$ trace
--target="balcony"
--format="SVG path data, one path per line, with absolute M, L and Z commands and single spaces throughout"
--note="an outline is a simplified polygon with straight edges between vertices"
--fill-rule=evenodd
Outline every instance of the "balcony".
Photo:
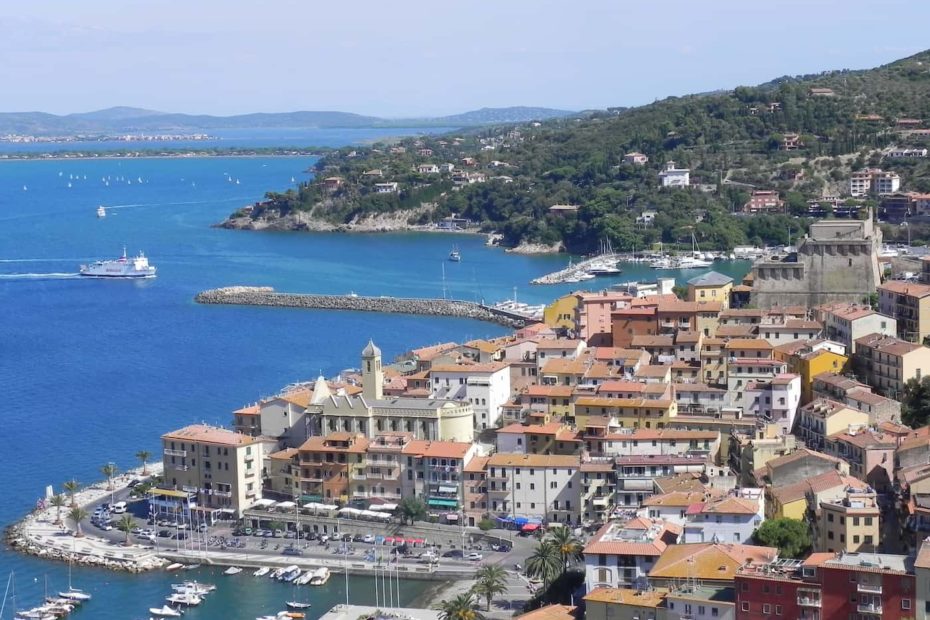
M 873 594 L 882 595 L 882 586 L 878 584 L 859 583 L 857 586 L 857 592 L 862 593 L 869 594 Z
M 592 501 L 593 506 L 598 507 L 608 507 L 610 504 L 610 496 L 595 496 Z
M 506 487 L 498 487 L 496 488 L 490 487 L 486 490 L 488 494 L 510 494 L 510 489 Z
M 805 607 L 821 608 L 822 602 L 818 592 L 816 596 L 811 596 L 807 595 L 802 592 L 798 592 L 797 602 L 798 606 Z
M 503 471 L 499 472 L 492 472 L 494 473 L 489 472 L 486 476 L 486 480 L 503 480 L 505 481 L 510 479 L 507 473 Z
M 857 612 L 874 615 L 882 615 L 882 606 L 880 601 L 879 603 L 865 604 L 859 604 L 857 607 Z
M 187 450 L 182 450 L 164 449 L 164 455 L 167 456 L 186 457 L 187 454 Z
M 230 498 L 232 497 L 232 493 L 229 491 L 222 491 L 214 490 L 211 492 L 210 490 L 204 489 L 204 493 L 212 494 L 214 496 Z

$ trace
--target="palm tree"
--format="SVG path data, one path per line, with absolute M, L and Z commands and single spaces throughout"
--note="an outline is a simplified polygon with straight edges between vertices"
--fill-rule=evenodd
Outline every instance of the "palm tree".
M 124 514 L 118 522 L 117 527 L 118 529 L 126 534 L 125 545 L 129 547 L 129 538 L 131 531 L 135 526 L 135 521 L 131 514 Z
M 113 491 L 112 479 L 116 474 L 118 470 L 115 464 L 111 462 L 112 463 L 108 463 L 101 467 L 100 471 L 107 479 L 107 490 Z
M 75 524 L 76 527 L 75 536 L 79 537 L 83 536 L 82 528 L 81 525 L 82 521 L 86 520 L 88 516 L 88 513 L 83 507 L 75 506 L 69 511 L 68 516 Z
M 488 612 L 490 609 L 490 605 L 493 598 L 498 595 L 507 592 L 507 584 L 506 586 L 507 572 L 500 565 L 484 565 L 476 572 L 476 582 L 471 591 L 477 596 L 485 598 Z
M 135 455 L 138 460 L 142 463 L 142 475 L 145 476 L 147 475 L 147 462 L 151 456 L 151 452 L 144 450 L 139 450 Z
M 70 503 L 71 507 L 76 506 L 75 499 L 75 494 L 80 487 L 80 483 L 74 479 L 72 479 L 63 483 L 63 487 L 64 491 L 68 493 L 70 497 Z
M 562 574 L 566 571 L 570 563 L 582 560 L 583 545 L 579 539 L 573 535 L 569 527 L 565 526 L 550 529 L 547 539 L 556 546 L 562 561 Z
M 442 600 L 436 607 L 439 611 L 439 620 L 484 620 L 484 616 L 477 610 L 475 601 L 472 593 L 468 592 L 457 596 L 450 600 Z
M 61 508 L 67 504 L 67 500 L 63 495 L 59 494 L 54 494 L 49 500 L 50 505 L 56 508 L 56 524 L 61 524 Z
M 558 547 L 552 542 L 548 540 L 543 540 L 537 546 L 531 555 L 527 558 L 526 565 L 526 571 L 529 576 L 538 578 L 542 580 L 546 589 L 561 574 L 563 566 L 562 558 Z

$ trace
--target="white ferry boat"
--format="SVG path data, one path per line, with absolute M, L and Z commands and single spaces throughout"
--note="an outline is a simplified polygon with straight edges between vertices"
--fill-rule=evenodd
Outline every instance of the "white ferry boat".
M 135 257 L 128 258 L 124 247 L 122 256 L 117 259 L 96 261 L 88 265 L 80 265 L 80 276 L 120 278 L 154 278 L 156 274 L 156 268 L 149 264 L 147 257 L 141 252 Z

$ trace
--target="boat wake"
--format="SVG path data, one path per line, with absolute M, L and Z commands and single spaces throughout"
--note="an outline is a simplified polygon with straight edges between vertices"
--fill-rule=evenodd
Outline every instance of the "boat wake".
M 254 197 L 237 197 L 235 198 L 224 198 L 212 200 L 187 201 L 154 203 L 133 203 L 112 205 L 106 206 L 106 211 L 125 209 L 141 208 L 190 205 L 223 203 L 228 202 L 250 202 Z
M 81 278 L 80 274 L 76 272 L 70 273 L 22 273 L 0 274 L 0 280 L 64 280 Z

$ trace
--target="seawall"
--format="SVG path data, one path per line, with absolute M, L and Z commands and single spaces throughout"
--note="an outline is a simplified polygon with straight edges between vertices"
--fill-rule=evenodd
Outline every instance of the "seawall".
M 340 310 L 464 318 L 491 322 L 514 328 L 523 327 L 529 320 L 516 314 L 468 301 L 420 298 L 375 297 L 351 295 L 328 295 L 285 293 L 276 292 L 270 287 L 251 287 L 235 286 L 204 291 L 195 296 L 195 301 L 200 304 L 264 306 L 332 310 Z

